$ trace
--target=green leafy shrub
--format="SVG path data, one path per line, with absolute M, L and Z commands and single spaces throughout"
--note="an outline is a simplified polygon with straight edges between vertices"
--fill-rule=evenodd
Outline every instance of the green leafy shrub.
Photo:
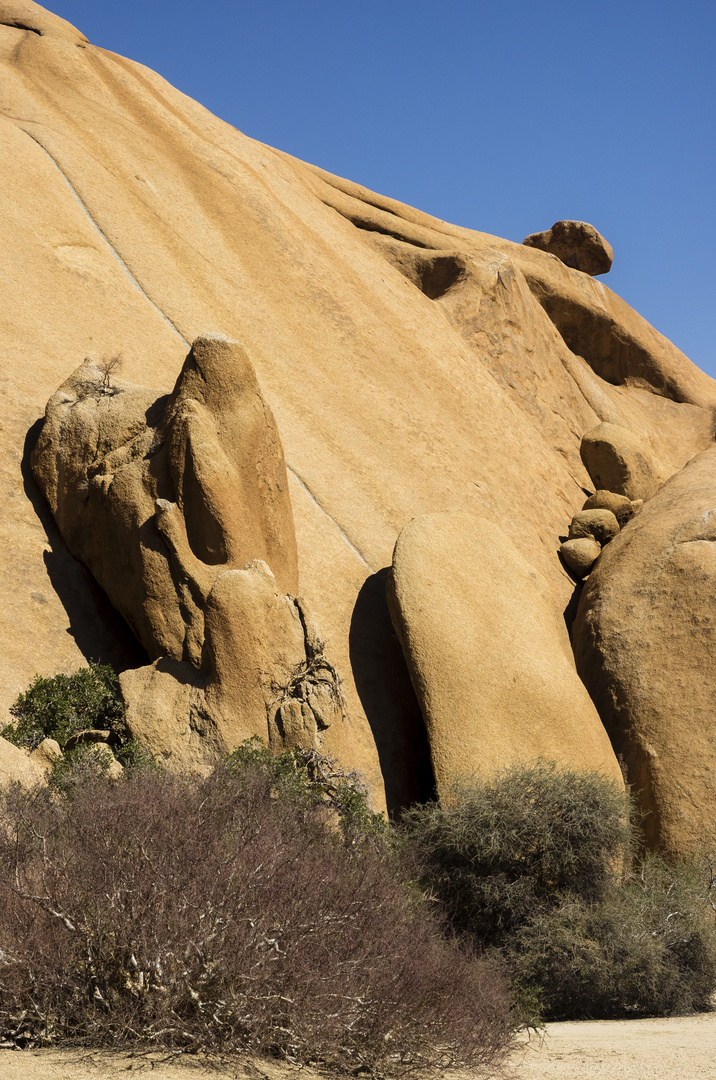
M 68 1041 L 253 1051 L 352 1071 L 465 1063 L 481 1075 L 494 1075 L 511 1042 L 511 1023 L 504 979 L 494 963 L 461 950 L 442 936 L 438 922 L 405 890 L 393 846 L 361 832 L 352 806 L 335 812 L 329 801 L 342 799 L 343 781 L 317 762 L 301 764 L 298 755 L 271 756 L 256 741 L 242 747 L 207 777 L 144 769 L 129 770 L 113 784 L 89 770 L 58 797 L 44 788 L 30 794 L 11 787 L 0 798 L 0 1038 L 21 1045 Z M 335 813 L 346 815 L 344 828 L 336 828 Z
M 454 932 L 475 948 L 495 952 L 511 967 L 517 1013 L 534 1022 L 538 1013 L 549 1019 L 609 1018 L 676 1014 L 708 1008 L 716 985 L 716 913 L 708 895 L 714 892 L 714 876 L 705 876 L 693 862 L 671 867 L 652 855 L 634 866 L 636 839 L 627 795 L 616 785 L 597 774 L 581 774 L 542 764 L 508 770 L 490 781 L 475 780 L 458 785 L 448 803 L 411 809 L 403 818 L 404 845 L 419 882 L 441 905 Z
M 89 668 L 82 668 L 70 675 L 59 674 L 51 678 L 37 676 L 29 687 L 9 709 L 16 720 L 14 724 L 6 725 L 0 735 L 19 746 L 34 749 L 46 738 L 55 739 L 63 750 L 68 737 L 87 728 L 108 730 L 121 738 L 124 734 L 124 710 L 116 674 L 110 666 L 90 662 Z

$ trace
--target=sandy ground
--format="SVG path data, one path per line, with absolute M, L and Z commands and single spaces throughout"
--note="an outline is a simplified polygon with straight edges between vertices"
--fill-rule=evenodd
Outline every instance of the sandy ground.
M 646 1020 L 569 1022 L 549 1024 L 543 1037 L 535 1036 L 523 1042 L 512 1060 L 512 1077 L 516 1080 L 668 1080 L 703 1080 L 712 1075 L 716 1066 L 716 1012 L 694 1017 Z
M 712 1074 L 716 1060 L 716 1013 L 694 1017 L 650 1020 L 574 1022 L 549 1025 L 545 1034 L 522 1039 L 508 1069 L 509 1080 L 702 1080 Z M 311 1069 L 296 1069 L 253 1058 L 208 1063 L 189 1058 L 170 1061 L 165 1054 L 136 1054 L 61 1050 L 19 1051 L 0 1051 L 0 1080 L 118 1080 L 133 1076 L 164 1080 L 300 1080 L 326 1080 Z

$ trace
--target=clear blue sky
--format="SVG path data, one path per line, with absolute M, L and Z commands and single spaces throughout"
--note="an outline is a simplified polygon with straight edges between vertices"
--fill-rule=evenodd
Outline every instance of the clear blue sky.
M 615 266 L 604 280 L 708 372 L 716 377 L 716 274 L 714 254 L 716 235 L 716 5 L 713 0 L 605 0 L 589 3 L 578 0 L 442 0 L 441 4 L 422 0 L 205 0 L 202 4 L 176 0 L 52 0 L 47 6 L 85 32 L 92 42 L 146 64 L 246 134 L 452 222 L 519 241 L 562 217 L 591 221 L 615 247 Z

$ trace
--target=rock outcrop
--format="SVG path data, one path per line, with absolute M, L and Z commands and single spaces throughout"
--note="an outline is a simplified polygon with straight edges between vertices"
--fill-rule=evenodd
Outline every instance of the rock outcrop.
M 170 396 L 110 379 L 109 370 L 86 360 L 50 400 L 32 461 L 33 470 L 68 547 L 90 570 L 140 639 L 154 665 L 125 673 L 122 679 L 130 732 L 171 762 L 201 767 L 253 734 L 277 746 L 320 746 L 319 733 L 342 716 L 335 677 L 297 591 L 296 546 L 283 452 L 274 421 L 244 350 L 224 337 L 206 334 L 195 341 Z M 285 688 L 292 681 L 307 694 L 292 697 Z M 309 674 L 320 673 L 311 688 Z
M 613 250 L 603 236 L 591 225 L 585 222 L 572 220 L 562 220 L 555 223 L 551 229 L 530 235 L 524 239 L 523 244 L 544 251 L 557 257 L 566 265 L 593 276 L 604 274 L 610 270 L 613 262 Z
M 645 815 L 643 825 L 648 844 L 673 856 L 716 844 L 716 719 L 716 609 L 713 602 L 716 582 L 716 446 L 695 457 L 652 498 L 607 547 L 585 585 L 572 630 L 577 668 L 599 711 Z
M 0 432 L 0 537 L 4 558 L 0 656 L 0 712 L 35 676 L 71 670 L 92 658 L 115 663 L 129 692 L 156 701 L 154 713 L 129 706 L 136 725 L 153 723 L 172 754 L 172 715 L 188 717 L 185 754 L 201 756 L 216 734 L 202 716 L 228 708 L 210 651 L 230 657 L 238 622 L 207 644 L 211 604 L 251 596 L 265 594 L 277 625 L 263 628 L 246 653 L 247 673 L 275 633 L 308 679 L 276 678 L 293 689 L 279 723 L 258 691 L 250 714 L 300 740 L 318 733 L 323 749 L 364 774 L 379 807 L 385 783 L 394 807 L 428 787 L 425 724 L 379 594 L 398 534 L 414 517 L 456 509 L 495 522 L 543 584 L 555 613 L 571 604 L 575 583 L 558 556 L 558 539 L 595 485 L 580 458 L 580 437 L 605 422 L 639 441 L 660 484 L 711 443 L 716 384 L 606 286 L 543 250 L 452 225 L 253 141 L 139 65 L 91 45 L 80 32 L 29 0 L 1 0 L 0 67 L 4 95 L 0 127 L 0 260 L 3 423 Z M 96 389 L 83 397 L 71 384 L 53 404 L 54 423 L 71 439 L 60 454 L 87 466 L 86 479 L 48 461 L 37 468 L 60 528 L 33 480 L 28 461 L 45 404 L 85 356 L 108 357 L 123 353 L 122 381 L 102 388 L 103 372 L 88 365 L 83 375 Z M 204 387 L 199 371 L 181 371 L 191 342 L 209 328 L 240 341 L 277 428 L 236 364 L 227 382 Z M 331 665 L 339 673 L 348 717 L 321 729 L 314 695 L 322 678 L 295 604 L 298 589 L 315 615 Z M 270 567 L 275 585 L 254 567 L 249 580 L 230 578 L 255 559 Z M 521 583 L 525 566 L 509 557 L 501 575 Z M 273 440 L 278 429 L 285 454 L 287 492 Z M 228 664 L 226 687 L 250 678 Z M 250 724 L 232 713 L 231 739 Z M 649 498 L 643 484 L 629 499 Z
M 196 339 L 169 398 L 155 391 L 103 378 L 102 369 L 87 359 L 48 402 L 43 427 L 32 457 L 32 469 L 70 551 L 87 566 L 153 659 L 165 656 L 200 664 L 204 640 L 204 607 L 218 574 L 260 558 L 269 564 L 282 592 L 297 592 L 296 544 L 283 452 L 271 411 L 261 395 L 253 368 L 241 346 L 217 335 Z
M 515 763 L 544 758 L 572 768 L 600 771 L 621 783 L 620 769 L 597 713 L 575 671 L 566 629 L 554 608 L 546 585 L 509 539 L 494 523 L 460 511 L 420 516 L 405 526 L 397 540 L 388 590 L 390 609 L 425 718 L 438 795 L 448 792 L 452 777 L 474 773 L 485 775 Z

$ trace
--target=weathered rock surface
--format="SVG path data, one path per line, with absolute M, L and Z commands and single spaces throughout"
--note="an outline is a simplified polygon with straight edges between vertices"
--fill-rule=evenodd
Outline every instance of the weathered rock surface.
M 584 587 L 572 633 L 577 667 L 603 719 L 616 750 L 626 764 L 628 779 L 646 816 L 643 825 L 649 844 L 673 855 L 716 844 L 716 608 L 713 600 L 716 590 L 716 446 L 701 453 L 663 487 L 608 546 Z
M 611 268 L 613 261 L 613 250 L 603 236 L 591 225 L 585 222 L 572 220 L 559 220 L 549 230 L 532 234 L 524 239 L 523 244 L 549 253 L 557 257 L 568 266 L 593 276 L 607 273 Z
M 418 516 L 403 529 L 396 544 L 388 593 L 391 613 L 425 717 L 438 794 L 447 791 L 452 777 L 474 773 L 485 775 L 516 762 L 530 762 L 541 757 L 577 769 L 598 770 L 621 782 L 619 767 L 599 717 L 574 669 L 566 628 L 552 604 L 546 585 L 509 539 L 493 522 L 458 511 Z
M 377 742 L 393 800 L 409 799 L 417 785 L 398 774 L 425 735 L 381 607 L 357 601 L 390 563 L 397 535 L 412 517 L 456 507 L 494 520 L 536 570 L 559 613 L 570 603 L 574 584 L 558 558 L 555 541 L 593 486 L 578 453 L 580 437 L 601 422 L 618 425 L 642 440 L 667 478 L 711 442 L 716 385 L 607 287 L 543 251 L 449 224 L 247 138 L 138 64 L 93 46 L 76 30 L 34 3 L 5 1 L 0 8 L 1 142 L 0 261 L 3 422 L 0 432 L 0 542 L 4 554 L 0 641 L 0 711 L 39 673 L 50 676 L 97 658 L 134 670 L 147 660 L 85 567 L 71 557 L 27 466 L 46 401 L 88 355 L 98 360 L 123 352 L 122 385 L 157 389 L 122 392 L 146 409 L 175 386 L 191 341 L 210 328 L 241 341 L 281 435 L 295 526 L 300 582 L 343 683 L 350 723 L 332 724 L 323 732 L 323 748 L 364 773 L 380 805 L 382 783 Z M 93 556 L 100 580 L 115 580 L 121 611 L 139 611 L 138 569 L 150 585 L 137 635 L 153 645 L 156 674 L 146 675 L 183 701 L 198 689 L 190 682 L 167 687 L 176 663 L 196 671 L 203 632 L 192 578 L 166 579 L 163 553 L 174 537 L 171 522 L 185 515 L 172 493 L 157 495 L 176 508 L 144 503 L 126 537 L 110 534 Z M 198 483 L 215 527 L 200 538 L 195 558 L 217 578 L 217 536 L 235 532 L 225 485 L 203 452 L 207 427 L 183 412 L 170 459 L 186 478 L 198 462 Z M 126 501 L 144 465 L 138 460 L 90 480 L 93 499 L 105 483 Z M 236 464 L 219 406 L 208 402 L 210 441 Z M 253 550 L 276 574 L 278 595 L 289 593 L 290 564 Z M 143 542 L 164 515 L 167 529 L 158 552 Z M 291 705 L 291 727 L 303 731 L 303 709 Z M 181 499 L 194 506 L 193 479 Z M 115 564 L 120 545 L 127 580 Z
M 626 497 L 607 490 L 597 490 L 593 495 L 589 496 L 582 507 L 584 511 L 589 510 L 604 509 L 613 513 L 620 527 L 622 527 L 629 521 L 640 506 L 640 500 L 634 502 Z
M 580 454 L 591 479 L 597 489 L 604 489 L 632 500 L 648 500 L 663 483 L 663 471 L 644 441 L 633 431 L 614 423 L 601 423 L 584 435 L 580 445 Z
M 581 579 L 591 572 L 592 567 L 601 554 L 601 545 L 592 537 L 580 537 L 582 538 L 569 539 L 560 546 L 560 554 L 568 568 L 576 578 Z
M 573 516 L 569 529 L 569 539 L 575 539 L 589 537 L 593 538 L 602 546 L 610 542 L 620 531 L 620 527 L 615 515 L 609 509 L 588 509 L 580 511 Z
M 170 396 L 114 380 L 104 387 L 100 368 L 86 360 L 50 399 L 32 461 L 33 472 L 70 551 L 89 568 L 114 605 L 132 627 L 152 659 L 165 656 L 200 664 L 204 638 L 203 618 L 206 599 L 218 574 L 260 558 L 269 563 L 282 591 L 297 592 L 296 542 L 283 452 L 271 411 L 262 397 L 251 364 L 241 346 L 217 335 L 196 339 Z
M 12 783 L 19 783 L 28 789 L 45 782 L 47 764 L 0 736 L 0 786 Z

